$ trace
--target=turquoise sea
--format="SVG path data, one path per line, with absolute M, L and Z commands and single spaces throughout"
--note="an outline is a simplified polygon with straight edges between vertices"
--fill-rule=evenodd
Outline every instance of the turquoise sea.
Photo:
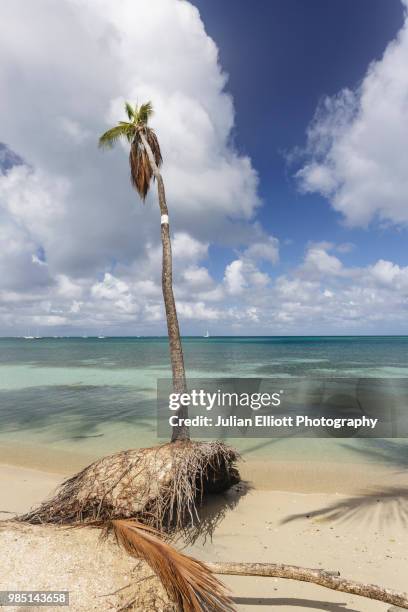
M 15 448 L 19 446 L 91 455 L 102 455 L 124 448 L 157 444 L 155 415 L 157 379 L 170 376 L 167 338 L 116 338 L 44 338 L 40 339 L 0 338 L 0 444 Z M 408 337 L 223 337 L 205 338 L 189 337 L 183 339 L 187 374 L 191 377 L 320 377 L 324 376 L 394 378 L 408 378 Z M 368 440 L 305 440 L 300 443 L 291 439 L 232 441 L 249 457 L 260 457 L 338 461 L 379 461 L 408 465 L 408 453 L 405 441 Z

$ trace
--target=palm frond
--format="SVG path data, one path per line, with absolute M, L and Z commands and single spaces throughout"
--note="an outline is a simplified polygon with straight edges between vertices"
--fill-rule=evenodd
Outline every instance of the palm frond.
M 137 191 L 142 200 L 144 201 L 148 193 L 153 175 L 153 171 L 146 151 L 141 140 L 139 131 L 136 131 L 135 135 L 131 140 L 131 146 L 129 156 L 129 162 L 131 174 L 131 182 L 133 186 Z M 152 151 L 157 166 L 160 167 L 162 163 L 162 157 L 159 143 L 156 135 L 151 128 L 145 127 L 141 128 Z
M 99 139 L 99 147 L 105 147 L 110 148 L 114 146 L 118 140 L 122 137 L 128 138 L 129 133 L 133 130 L 134 132 L 134 128 L 131 123 L 120 122 L 118 125 L 106 131 Z
M 126 101 L 125 104 L 125 109 L 130 122 L 131 121 L 133 120 L 135 115 L 135 111 L 129 102 Z
M 232 612 L 234 609 L 223 585 L 208 569 L 204 564 L 197 560 L 181 553 L 164 541 L 158 531 L 134 520 L 112 520 L 108 525 L 107 530 L 113 532 L 118 543 L 132 556 L 145 560 L 161 581 L 170 598 L 182 612 Z
M 147 125 L 149 119 L 153 114 L 153 106 L 151 102 L 151 100 L 140 106 L 137 112 L 137 123 Z
M 163 159 L 162 158 L 160 146 L 156 135 L 153 129 L 149 128 L 146 128 L 145 131 L 146 138 L 149 145 L 152 150 L 157 166 L 160 167 L 162 163 Z
M 121 137 L 125 138 L 130 145 L 129 161 L 131 173 L 131 180 L 132 184 L 139 194 L 142 200 L 144 201 L 148 192 L 153 174 L 153 170 L 151 165 L 140 135 L 143 133 L 152 152 L 157 166 L 160 167 L 162 163 L 162 157 L 159 143 L 156 135 L 152 129 L 147 126 L 149 118 L 153 113 L 153 104 L 149 101 L 139 107 L 137 105 L 133 108 L 130 103 L 125 102 L 125 108 L 130 122 L 123 121 L 119 121 L 118 125 L 105 132 L 99 139 L 99 147 L 112 148 Z
M 152 169 L 146 152 L 140 140 L 136 134 L 136 138 L 132 141 L 129 156 L 129 162 L 131 174 L 131 182 L 141 198 L 144 202 L 149 189 L 152 176 Z

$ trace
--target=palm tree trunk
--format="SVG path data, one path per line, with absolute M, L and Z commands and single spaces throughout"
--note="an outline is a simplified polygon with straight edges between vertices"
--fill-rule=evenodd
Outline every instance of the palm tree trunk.
M 161 174 L 155 161 L 153 153 L 142 131 L 140 131 L 140 136 L 148 156 L 151 167 L 157 183 L 159 204 L 161 216 L 162 265 L 162 290 L 165 307 L 169 340 L 174 392 L 179 393 L 183 393 L 187 391 L 183 354 L 180 333 L 172 283 L 172 258 L 168 211 L 165 194 L 164 183 Z M 177 425 L 173 427 L 171 441 L 190 440 L 189 429 L 184 425 Z M 175 414 L 180 418 L 186 418 L 188 414 L 187 407 L 181 407 Z

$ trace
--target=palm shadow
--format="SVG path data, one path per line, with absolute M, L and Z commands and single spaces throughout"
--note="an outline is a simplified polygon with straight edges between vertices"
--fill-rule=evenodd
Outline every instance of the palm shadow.
M 321 610 L 325 612 L 360 612 L 357 609 L 348 607 L 347 603 L 340 603 L 298 598 L 293 598 L 271 597 L 267 598 L 249 597 L 233 597 L 234 604 L 247 605 L 277 607 L 287 606 L 294 607 L 298 607 L 302 609 L 307 608 L 314 610 Z
M 394 524 L 398 520 L 405 529 L 408 525 L 408 487 L 388 487 L 373 489 L 343 500 L 337 501 L 324 507 L 308 513 L 301 513 L 289 515 L 281 521 L 281 525 L 306 518 L 311 519 L 315 518 L 325 521 L 341 521 L 341 522 L 377 519 L 381 525 Z
M 379 463 L 395 467 L 404 469 L 408 468 L 408 445 L 405 440 L 405 444 L 400 441 L 396 442 L 390 439 L 375 438 L 359 439 L 359 445 L 355 446 L 342 443 L 342 447 L 348 451 L 359 455 Z
M 0 402 L 1 406 L 0 425 L 2 433 L 32 431 L 43 431 L 49 427 L 53 443 L 67 440 L 76 441 L 87 438 L 101 436 L 98 427 L 110 423 L 120 423 L 126 426 L 135 426 L 145 431 L 153 431 L 152 415 L 155 415 L 156 401 L 145 396 L 144 392 L 127 386 L 63 385 L 54 387 L 52 395 L 46 386 L 25 388 L 18 391 L 0 390 Z

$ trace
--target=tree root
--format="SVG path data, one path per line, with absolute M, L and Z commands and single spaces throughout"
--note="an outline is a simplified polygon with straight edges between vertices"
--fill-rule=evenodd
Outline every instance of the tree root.
M 64 482 L 53 497 L 17 519 L 28 523 L 78 524 L 88 524 L 126 518 L 132 518 L 162 531 L 182 530 L 198 522 L 198 510 L 206 494 L 224 491 L 241 480 L 235 464 L 239 457 L 237 452 L 221 442 L 188 442 L 169 443 L 150 448 L 124 451 L 98 460 Z

